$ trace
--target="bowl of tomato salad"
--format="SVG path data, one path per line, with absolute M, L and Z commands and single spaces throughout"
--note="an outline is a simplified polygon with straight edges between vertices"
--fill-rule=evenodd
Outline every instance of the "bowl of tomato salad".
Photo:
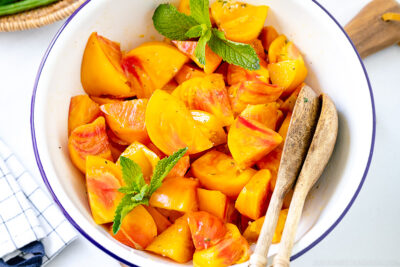
M 86 2 L 66 21 L 51 43 L 42 61 L 33 91 L 31 121 L 33 146 L 39 169 L 50 192 L 68 219 L 80 233 L 100 249 L 124 263 L 133 266 L 215 266 L 246 265 L 258 238 L 271 195 L 274 190 L 282 152 L 293 109 L 302 86 L 308 85 L 318 92 L 327 93 L 336 104 L 339 115 L 339 135 L 333 155 L 323 175 L 308 195 L 298 230 L 292 259 L 299 257 L 319 242 L 339 223 L 353 203 L 365 179 L 372 156 L 375 134 L 375 115 L 372 91 L 361 59 L 342 27 L 318 2 L 289 0 L 252 1 L 198 0 L 164 1 L 98 0 Z M 284 200 L 269 256 L 275 255 L 280 241 L 292 195 L 292 190 Z

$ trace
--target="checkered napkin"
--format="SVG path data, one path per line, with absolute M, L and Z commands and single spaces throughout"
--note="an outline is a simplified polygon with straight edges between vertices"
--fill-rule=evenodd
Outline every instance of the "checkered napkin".
M 23 254 L 23 247 L 35 241 L 40 240 L 44 247 L 45 251 L 43 258 L 43 263 L 47 262 L 54 257 L 65 247 L 77 237 L 76 232 L 65 218 L 56 205 L 44 192 L 28 172 L 23 167 L 16 157 L 0 138 L 0 261 L 6 262 L 13 258 Z

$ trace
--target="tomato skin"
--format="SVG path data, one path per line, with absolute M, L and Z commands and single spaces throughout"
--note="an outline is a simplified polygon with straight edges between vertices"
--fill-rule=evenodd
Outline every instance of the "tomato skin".
M 282 111 L 279 110 L 279 104 L 276 102 L 272 102 L 267 104 L 249 105 L 245 108 L 241 114 L 241 116 L 247 119 L 255 120 L 256 121 L 261 123 L 267 127 L 273 130 L 276 130 L 278 122 L 282 119 L 283 115 Z
M 210 190 L 217 190 L 229 197 L 236 198 L 242 189 L 249 180 L 257 171 L 251 168 L 240 169 L 235 162 L 232 157 L 216 150 L 211 150 L 192 163 L 191 171 L 195 177 L 199 179 L 201 186 Z
M 99 117 L 91 123 L 79 126 L 72 131 L 69 137 L 68 142 L 68 147 L 71 160 L 76 167 L 83 173 L 87 172 L 86 171 L 86 157 L 90 155 L 97 156 L 101 157 L 108 160 L 113 160 L 107 135 L 105 121 L 104 117 Z
M 198 77 L 205 77 L 206 75 L 202 70 L 198 69 L 198 68 L 188 64 L 185 64 L 175 76 L 175 79 L 178 84 L 181 84 L 186 81 L 193 78 Z
M 104 96 L 104 95 L 116 97 L 131 97 L 136 95 L 136 92 L 128 85 L 128 81 L 121 67 L 120 63 L 122 55 L 119 44 L 111 41 L 93 32 L 89 38 L 82 58 L 81 71 L 81 81 L 83 88 L 88 95 L 93 96 Z
M 251 4 L 234 1 L 215 1 L 211 6 L 211 13 L 219 29 L 224 32 L 227 39 L 237 42 L 247 43 L 257 38 L 262 30 L 268 13 L 269 7 L 264 5 L 260 5 L 256 6 Z
M 203 211 L 197 212 L 192 212 L 188 214 L 188 221 L 192 236 L 192 237 L 196 250 L 201 250 L 206 249 L 220 242 L 226 233 L 226 228 L 222 220 L 215 216 Z
M 172 177 L 164 180 L 160 188 L 157 189 L 152 195 L 149 202 L 151 206 L 155 207 L 183 212 L 198 211 L 198 206 L 197 193 L 198 181 L 193 179 L 186 178 L 180 177 Z
M 264 27 L 259 37 L 265 50 L 269 51 L 271 43 L 276 39 L 279 35 L 275 28 L 272 26 L 268 26 Z
M 69 109 L 68 120 L 68 137 L 73 130 L 79 126 L 89 123 L 93 122 L 98 116 L 102 115 L 98 104 L 91 99 L 86 95 L 76 95 L 78 96 L 71 97 Z
M 225 85 L 224 78 L 221 74 L 214 73 L 203 77 L 196 77 L 186 81 L 176 88 L 172 95 L 178 98 L 185 103 L 186 106 L 191 110 L 200 110 L 205 111 L 214 115 L 222 122 L 223 126 L 231 125 L 234 119 L 229 99 L 228 92 Z
M 175 223 L 154 239 L 154 240 L 146 249 L 146 250 L 171 259 L 177 262 L 182 263 L 188 262 L 192 259 L 194 250 L 191 234 L 188 224 L 186 214 L 176 220 Z
M 108 223 L 113 221 L 116 209 L 123 196 L 123 194 L 117 191 L 121 187 L 122 177 L 121 169 L 112 162 L 97 156 L 87 156 L 86 161 L 86 187 L 88 195 L 89 204 L 94 221 L 98 224 Z
M 244 81 L 258 81 L 263 82 L 269 84 L 269 76 L 268 65 L 265 60 L 261 59 L 260 60 L 260 69 L 258 70 L 251 71 L 243 68 L 239 66 L 231 64 L 229 64 L 227 71 L 227 82 L 229 85 L 233 85 Z
M 245 168 L 253 165 L 277 147 L 283 140 L 281 136 L 276 132 L 262 124 L 256 121 L 239 116 L 237 118 L 230 128 L 228 135 L 228 146 L 233 158 L 239 167 Z
M 193 60 L 199 67 L 203 69 L 206 74 L 210 74 L 214 72 L 220 64 L 222 60 L 222 58 L 211 50 L 207 44 L 206 46 L 205 57 L 206 65 L 204 65 L 200 63 L 195 55 L 195 51 L 197 47 L 198 43 L 197 41 L 172 41 L 173 44 L 182 52 Z
M 235 204 L 236 209 L 242 214 L 254 220 L 259 218 L 264 215 L 266 211 L 268 206 L 271 193 L 271 180 L 272 180 L 270 171 L 268 169 L 264 169 L 257 172 L 244 187 L 238 197 Z
M 145 181 L 149 182 L 154 169 L 157 163 L 160 159 L 155 153 L 146 146 L 138 142 L 133 142 L 119 155 L 130 159 L 139 165 L 143 174 Z M 119 157 L 116 163 L 120 167 L 120 162 Z
M 204 111 L 196 110 L 191 110 L 191 113 L 193 117 L 200 129 L 209 139 L 213 144 L 213 146 L 217 146 L 222 144 L 226 144 L 227 138 L 225 131 L 223 127 L 223 123 L 214 115 L 210 113 Z
M 216 216 L 224 221 L 227 216 L 228 206 L 229 202 L 227 196 L 220 192 L 221 191 L 213 190 L 209 190 L 201 188 L 197 189 L 199 204 L 199 210 L 208 212 L 209 213 Z
M 122 64 L 131 84 L 136 90 L 138 98 L 149 98 L 153 94 L 155 90 L 162 89 L 177 73 L 183 65 L 189 61 L 189 58 L 172 45 L 161 42 L 154 41 L 152 42 L 146 42 L 125 54 L 122 59 Z
M 134 99 L 134 100 L 112 103 L 103 105 L 100 107 L 101 111 L 105 114 L 105 118 L 108 125 L 116 136 L 120 139 L 128 144 L 130 144 L 136 141 L 140 142 L 144 144 L 149 143 L 149 138 L 146 130 L 145 121 L 145 114 L 147 103 L 147 99 Z
M 156 90 L 150 98 L 146 108 L 145 122 L 148 134 L 153 144 L 166 155 L 170 155 L 182 148 L 188 147 L 188 154 L 194 154 L 208 149 L 213 146 L 212 142 L 203 134 L 202 134 L 190 112 L 182 101 L 162 90 Z
M 112 234 L 112 226 L 109 231 L 114 238 L 128 246 L 138 249 L 143 250 L 156 238 L 157 234 L 157 227 L 155 222 L 153 218 L 143 205 L 139 205 L 128 213 L 122 221 L 120 229 L 115 236 Z
M 150 206 L 144 206 L 145 208 L 152 217 L 157 227 L 157 232 L 158 236 L 160 234 L 168 228 L 171 224 L 171 222 L 163 215 L 156 209 Z
M 273 84 L 269 84 L 258 80 L 247 80 L 231 85 L 228 90 L 232 108 L 235 114 L 239 114 L 246 108 L 248 104 L 253 105 L 261 104 L 265 104 L 277 101 L 281 95 L 284 89 L 281 87 Z
M 234 224 L 226 223 L 227 232 L 222 240 L 217 244 L 207 249 L 201 250 L 196 250 L 193 256 L 193 265 L 196 267 L 210 266 L 215 267 L 223 267 L 244 262 L 249 259 L 250 251 L 249 245 L 244 237 L 240 233 L 237 227 Z

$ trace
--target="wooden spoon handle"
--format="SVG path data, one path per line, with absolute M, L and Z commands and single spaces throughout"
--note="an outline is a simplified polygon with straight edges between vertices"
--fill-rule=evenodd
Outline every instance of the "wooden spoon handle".
M 266 267 L 268 260 L 268 251 L 274 234 L 274 230 L 277 224 L 279 213 L 281 209 L 283 204 L 283 200 L 286 193 L 281 190 L 274 190 L 268 208 L 265 218 L 266 218 L 262 227 L 257 244 L 256 248 L 250 259 L 249 267 Z
M 297 227 L 300 220 L 305 201 L 307 194 L 304 190 L 298 190 L 298 186 L 296 184 L 296 188 L 294 193 L 292 199 L 287 219 L 285 224 L 284 231 L 279 247 L 279 250 L 273 261 L 273 267 L 290 267 L 290 258 L 297 230 Z
M 362 58 L 364 58 L 382 49 L 397 43 L 400 41 L 400 21 L 383 21 L 382 16 L 385 13 L 389 12 L 400 13 L 400 4 L 395 0 L 373 0 L 358 13 L 344 28 L 352 40 Z

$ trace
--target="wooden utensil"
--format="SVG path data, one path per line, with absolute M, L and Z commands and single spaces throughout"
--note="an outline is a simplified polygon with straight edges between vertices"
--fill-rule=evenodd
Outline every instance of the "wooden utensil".
M 400 21 L 385 21 L 382 19 L 382 15 L 389 12 L 400 13 L 400 4 L 395 0 L 373 0 L 366 6 L 349 22 L 345 28 L 346 31 L 352 40 L 362 58 L 363 58 L 382 49 L 397 43 L 400 42 Z
M 290 257 L 296 234 L 298 224 L 301 216 L 305 201 L 309 191 L 321 175 L 327 164 L 333 151 L 336 141 L 338 129 L 338 118 L 335 106 L 331 99 L 326 95 L 322 93 L 322 103 L 321 112 L 315 132 L 305 160 L 298 178 L 296 184 L 292 200 L 290 206 L 278 253 L 275 257 L 273 263 L 273 267 L 288 267 L 290 264 Z
M 312 139 L 317 122 L 318 116 L 320 112 L 320 100 L 314 91 L 309 86 L 304 86 L 301 90 L 297 99 L 288 131 L 287 136 L 283 150 L 280 167 L 278 173 L 276 185 L 271 198 L 265 219 L 255 250 L 250 259 L 250 266 L 257 267 L 266 266 L 267 262 L 267 254 L 269 249 L 282 205 L 284 199 L 287 193 L 293 185 L 295 180 L 299 173 L 302 164 Z

